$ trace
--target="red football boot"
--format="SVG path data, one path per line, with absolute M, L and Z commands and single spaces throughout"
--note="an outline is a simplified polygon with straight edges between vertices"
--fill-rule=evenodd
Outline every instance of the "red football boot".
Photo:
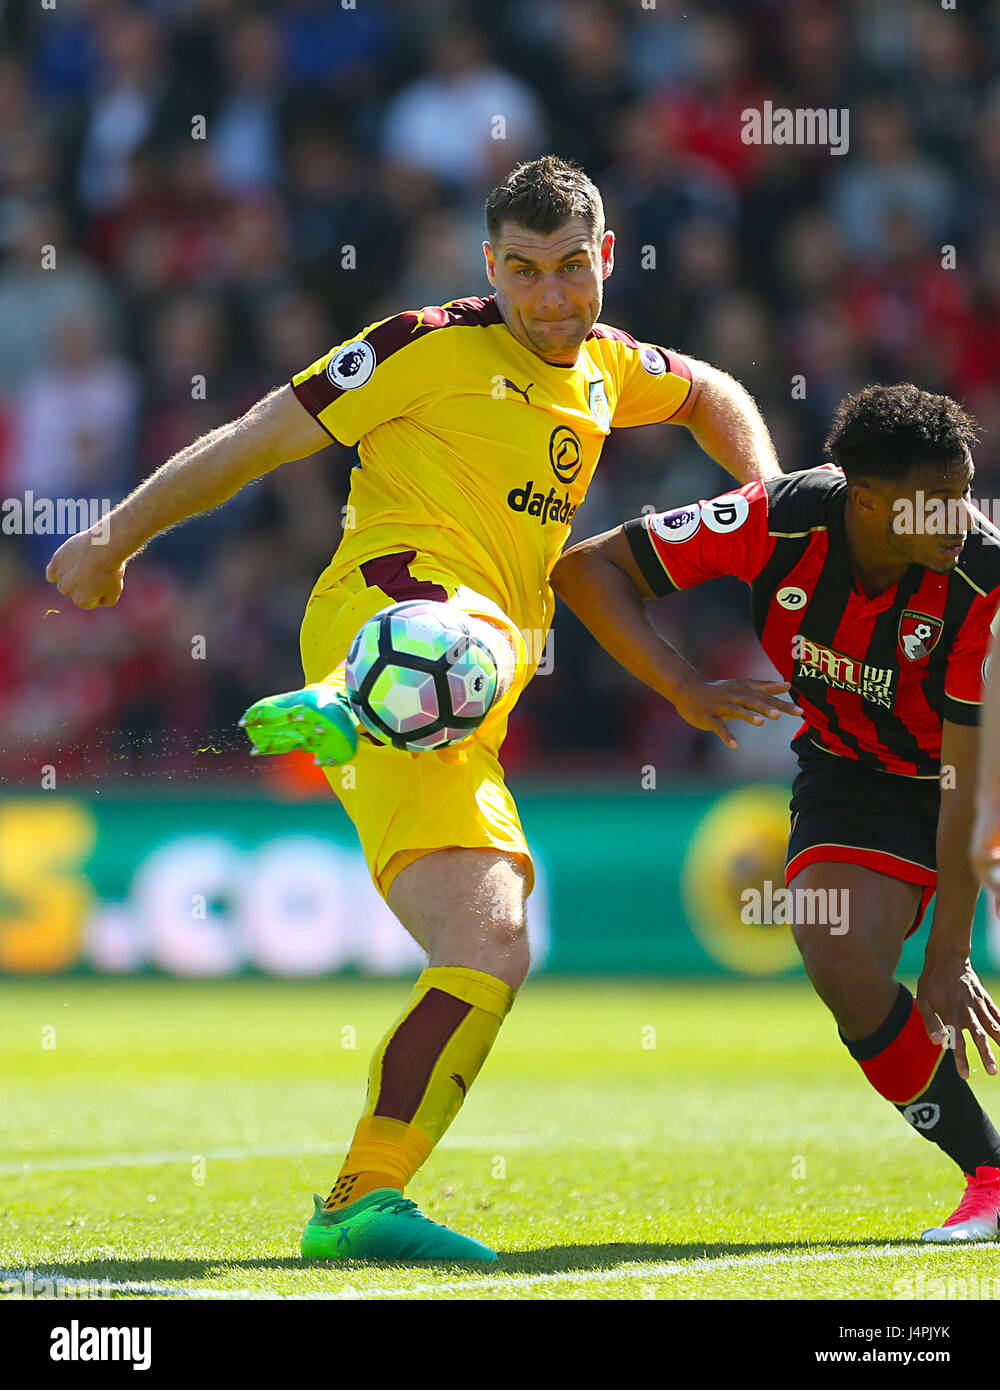
M 963 1198 L 954 1212 L 942 1225 L 924 1231 L 921 1238 L 925 1242 L 945 1243 L 950 1242 L 970 1242 L 997 1239 L 1000 1216 L 1000 1168 L 984 1166 L 977 1168 L 975 1175 L 966 1174 L 967 1184 Z

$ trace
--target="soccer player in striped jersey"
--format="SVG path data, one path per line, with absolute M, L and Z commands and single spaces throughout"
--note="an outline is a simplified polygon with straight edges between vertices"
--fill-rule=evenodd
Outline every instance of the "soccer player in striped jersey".
M 86 533 L 65 543 L 50 562 L 48 576 L 82 607 L 116 602 L 127 560 L 160 531 L 226 500 L 246 482 L 335 441 L 359 448 L 361 466 L 353 471 L 345 535 L 307 604 L 301 642 L 306 687 L 265 698 L 247 712 L 246 729 L 261 753 L 304 747 L 315 752 L 357 829 L 375 885 L 430 959 L 410 999 L 372 1056 L 367 1099 L 345 1162 L 325 1203 L 320 1197 L 302 1238 L 302 1255 L 321 1258 L 496 1259 L 488 1246 L 429 1221 L 401 1193 L 456 1116 L 529 969 L 524 905 L 533 877 L 531 856 L 498 758 L 510 710 L 540 661 L 555 602 L 548 581 L 612 428 L 670 421 L 686 426 L 706 452 L 743 484 L 780 472 L 765 424 L 747 392 L 723 372 L 597 322 L 615 251 L 598 190 L 578 167 L 548 155 L 519 167 L 486 199 L 486 274 L 496 293 L 392 315 L 329 351 L 247 413 L 170 460 L 111 513 L 106 545 L 92 545 Z M 412 754 L 359 739 L 344 692 L 344 662 L 356 633 L 373 613 L 411 598 L 454 605 L 494 645 L 502 692 L 473 738 L 454 747 Z M 332 770 L 349 758 L 353 777 Z
M 552 585 L 618 662 L 672 702 L 689 722 L 736 747 L 727 719 L 761 723 L 779 711 L 723 682 L 708 682 L 655 632 L 644 613 L 644 601 L 725 574 L 750 584 L 753 620 L 764 651 L 787 681 L 803 721 L 793 740 L 800 768 L 793 787 L 786 878 L 793 903 L 848 902 L 847 931 L 833 913 L 801 910 L 793 927 L 807 973 L 837 1022 L 841 1039 L 874 1088 L 961 1167 L 967 1182 L 958 1210 L 922 1238 L 939 1242 L 997 1237 L 1000 1206 L 1000 1136 L 968 1086 L 967 1030 L 991 1076 L 997 1073 L 989 1039 L 1000 1037 L 1000 1014 L 969 962 L 978 881 L 970 861 L 983 670 L 1000 594 L 1000 533 L 972 503 L 974 422 L 954 400 L 902 385 L 870 387 L 841 403 L 827 445 L 833 464 L 750 484 L 722 496 L 633 521 L 570 549 L 555 568 Z M 937 890 L 916 999 L 894 977 L 904 939 L 917 929 Z

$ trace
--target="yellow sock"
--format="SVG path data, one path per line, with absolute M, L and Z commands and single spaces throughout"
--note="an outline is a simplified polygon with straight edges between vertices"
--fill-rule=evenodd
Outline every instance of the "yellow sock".
M 406 1009 L 379 1044 L 370 1064 L 367 1103 L 338 1179 L 325 1205 L 329 1208 L 347 1205 L 377 1187 L 394 1187 L 402 1191 L 451 1124 L 491 1048 L 514 999 L 514 990 L 496 977 L 464 967 L 430 967 L 421 973 Z

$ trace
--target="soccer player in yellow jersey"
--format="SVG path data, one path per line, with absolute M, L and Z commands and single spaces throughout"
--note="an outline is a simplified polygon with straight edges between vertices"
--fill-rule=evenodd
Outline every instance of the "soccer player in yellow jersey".
M 221 503 L 252 479 L 336 441 L 359 448 L 361 467 L 353 472 L 344 538 L 309 599 L 302 630 L 304 689 L 266 698 L 248 712 L 246 727 L 259 752 L 298 746 L 329 754 L 344 720 L 343 663 L 355 633 L 378 609 L 414 598 L 452 604 L 490 645 L 501 676 L 497 702 L 471 739 L 454 748 L 413 754 L 371 742 L 343 726 L 340 749 L 323 762 L 352 760 L 354 776 L 327 773 L 357 829 L 376 886 L 430 959 L 411 997 L 372 1058 L 365 1108 L 334 1188 L 306 1226 L 302 1254 L 330 1258 L 497 1259 L 487 1246 L 427 1220 L 401 1193 L 458 1112 L 529 969 L 524 903 L 533 883 L 531 857 L 498 760 L 510 710 L 537 663 L 555 601 L 548 581 L 611 429 L 669 421 L 685 425 L 705 451 L 742 484 L 780 472 L 765 424 L 746 390 L 722 372 L 597 322 L 615 245 L 597 188 L 576 165 L 548 156 L 517 167 L 486 199 L 486 272 L 495 294 L 396 314 L 332 350 L 235 420 L 171 458 L 110 514 L 110 542 L 97 547 L 86 532 L 67 541 L 51 560 L 47 577 L 83 608 L 117 601 L 127 560 L 162 530 Z

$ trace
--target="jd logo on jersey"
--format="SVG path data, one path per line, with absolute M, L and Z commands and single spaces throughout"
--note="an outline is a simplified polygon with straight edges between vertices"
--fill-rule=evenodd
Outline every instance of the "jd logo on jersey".
M 943 630 L 943 621 L 939 619 L 914 610 L 906 609 L 901 616 L 898 631 L 898 642 L 905 656 L 912 661 L 918 661 L 926 657 L 936 645 Z
M 776 600 L 779 605 L 787 610 L 793 611 L 800 609 L 806 604 L 807 596 L 805 590 L 800 587 L 790 585 L 779 589 L 776 594 Z
M 716 533 L 723 534 L 736 530 L 744 524 L 749 515 L 749 503 L 746 497 L 740 493 L 731 493 L 716 497 L 702 506 L 702 518 L 706 527 Z
M 583 457 L 582 447 L 578 437 L 573 430 L 566 426 L 558 426 L 550 435 L 549 452 L 551 465 L 556 476 L 562 484 L 570 484 L 576 479 L 582 465 Z

